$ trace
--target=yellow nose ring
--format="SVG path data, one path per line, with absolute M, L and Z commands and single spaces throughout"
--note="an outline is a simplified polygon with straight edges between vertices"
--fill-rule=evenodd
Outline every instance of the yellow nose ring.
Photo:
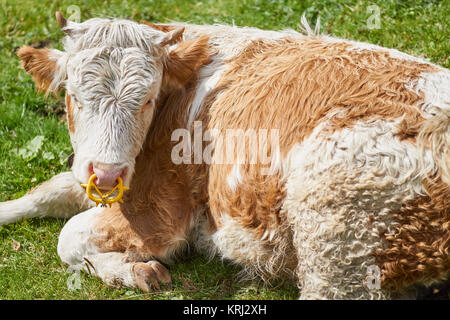
M 88 196 L 92 201 L 96 202 L 96 207 L 100 203 L 102 207 L 106 207 L 107 203 L 111 208 L 111 204 L 117 202 L 123 203 L 122 197 L 125 190 L 129 189 L 128 187 L 124 187 L 122 179 L 119 176 L 117 179 L 117 184 L 111 191 L 104 195 L 97 187 L 94 182 L 95 178 L 97 178 L 96 174 L 92 174 L 89 179 L 88 184 L 81 184 L 82 188 L 86 188 L 86 192 Z M 92 192 L 93 187 L 99 197 L 96 197 Z M 113 197 L 110 196 L 117 190 L 117 195 Z

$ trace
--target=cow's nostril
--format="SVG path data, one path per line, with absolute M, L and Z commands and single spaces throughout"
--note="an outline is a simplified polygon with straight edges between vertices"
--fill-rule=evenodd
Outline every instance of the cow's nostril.
M 93 165 L 94 164 L 90 163 L 88 169 L 88 177 L 92 176 L 94 174 Z
M 97 177 L 94 183 L 100 188 L 105 189 L 109 189 L 114 187 L 117 183 L 117 179 L 120 177 L 124 180 L 126 173 L 126 169 L 114 165 L 96 164 L 93 167 L 93 173 L 95 173 Z

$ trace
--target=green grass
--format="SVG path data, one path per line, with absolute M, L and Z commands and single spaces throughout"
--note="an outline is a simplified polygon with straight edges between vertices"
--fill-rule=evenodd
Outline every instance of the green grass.
M 396 48 L 408 53 L 428 58 L 433 62 L 448 68 L 450 64 L 449 26 L 450 8 L 449 0 L 443 1 L 358 1 L 350 0 L 340 1 L 248 0 L 190 1 L 186 0 L 104 1 L 97 0 L 75 1 L 26 0 L 22 1 L 0 0 L 0 163 L 0 201 L 18 198 L 32 187 L 58 173 L 67 170 L 64 160 L 71 151 L 68 135 L 61 112 L 62 101 L 37 94 L 31 78 L 22 71 L 15 50 L 20 46 L 46 40 L 51 41 L 51 46 L 61 48 L 59 41 L 63 35 L 57 26 L 54 16 L 55 10 L 60 10 L 68 17 L 67 8 L 71 5 L 79 5 L 82 20 L 98 16 L 105 16 L 164 22 L 173 21 L 185 21 L 202 24 L 223 23 L 258 27 L 268 29 L 297 28 L 301 15 L 305 12 L 309 21 L 314 22 L 320 14 L 322 29 L 333 35 Z M 293 299 L 297 297 L 296 287 L 286 285 L 268 289 L 259 283 L 238 283 L 235 278 L 239 268 L 217 260 L 207 261 L 204 257 L 194 256 L 181 261 L 170 270 L 174 281 L 174 290 L 144 294 L 138 290 L 110 288 L 94 277 L 82 274 L 81 290 L 71 291 L 67 289 L 68 274 L 56 254 L 57 237 L 66 220 L 45 219 L 35 219 L 0 227 L 0 299 L 224 299 Z M 36 156 L 25 160 L 16 153 L 36 136 L 45 136 L 44 143 Z M 369 16 L 368 6 L 377 4 L 380 10 L 381 29 L 370 29 L 366 27 Z M 16 251 L 13 246 L 18 242 L 21 247 Z M 42 157 L 43 153 L 50 156 Z

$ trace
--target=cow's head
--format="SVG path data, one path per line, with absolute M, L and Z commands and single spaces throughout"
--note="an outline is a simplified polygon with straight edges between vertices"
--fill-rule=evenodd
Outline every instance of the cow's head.
M 90 19 L 82 23 L 67 22 L 61 14 L 56 12 L 57 21 L 67 35 L 64 39 L 64 51 L 49 49 L 37 49 L 26 46 L 21 48 L 17 53 L 25 70 L 32 75 L 39 89 L 48 92 L 57 92 L 65 89 L 65 97 L 69 132 L 75 155 L 72 170 L 76 178 L 81 182 L 86 183 L 92 173 L 96 173 L 98 186 L 105 189 L 112 187 L 119 176 L 123 179 L 125 185 L 129 185 L 134 171 L 135 159 L 141 149 L 148 130 L 155 114 L 156 103 L 161 91 L 184 86 L 200 67 L 208 61 L 208 40 L 205 35 L 194 40 L 182 42 L 184 27 L 171 27 L 162 31 L 147 25 L 125 20 Z

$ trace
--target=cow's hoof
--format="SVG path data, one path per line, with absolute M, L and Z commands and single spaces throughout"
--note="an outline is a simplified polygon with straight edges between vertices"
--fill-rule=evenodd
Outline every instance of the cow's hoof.
M 149 292 L 153 290 L 153 289 L 160 290 L 160 283 L 171 287 L 171 277 L 169 272 L 162 264 L 154 260 L 152 260 L 145 263 L 141 262 L 135 263 L 132 268 L 133 275 L 135 280 L 136 286 L 140 289 L 145 292 Z

